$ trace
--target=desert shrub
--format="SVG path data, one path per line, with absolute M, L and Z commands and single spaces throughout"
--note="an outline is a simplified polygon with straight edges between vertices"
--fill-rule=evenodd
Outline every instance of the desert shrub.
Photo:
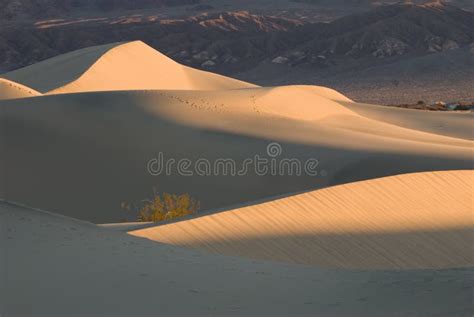
M 193 198 L 187 193 L 178 195 L 174 194 L 164 193 L 161 196 L 159 193 L 155 193 L 151 199 L 144 200 L 138 204 L 133 205 L 133 206 L 127 203 L 122 203 L 122 208 L 126 210 L 137 214 L 137 220 L 141 222 L 157 222 L 174 219 L 193 214 L 199 211 L 200 202 Z

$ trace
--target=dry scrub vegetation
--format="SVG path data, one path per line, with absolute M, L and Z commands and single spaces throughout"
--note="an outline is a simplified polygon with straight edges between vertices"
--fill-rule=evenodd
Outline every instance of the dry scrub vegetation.
M 127 202 L 122 203 L 122 208 L 127 211 L 138 215 L 137 220 L 141 222 L 157 222 L 174 219 L 197 213 L 200 206 L 200 202 L 193 198 L 187 193 L 178 195 L 166 193 L 160 194 L 155 192 L 152 198 L 144 200 L 137 204 L 131 205 Z

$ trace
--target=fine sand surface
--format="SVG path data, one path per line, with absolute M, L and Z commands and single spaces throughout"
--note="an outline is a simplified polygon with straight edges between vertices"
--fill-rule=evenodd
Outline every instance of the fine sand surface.
M 57 215 L 0 202 L 0 315 L 9 317 L 40 316 L 50 317 L 161 316 L 191 317 L 210 316 L 328 316 L 332 317 L 403 316 L 472 316 L 472 269 L 423 270 L 409 271 L 365 271 L 331 270 L 305 266 L 281 264 L 201 253 L 142 239 Z
M 259 204 L 131 232 L 131 234 L 174 245 L 196 248 L 216 253 L 326 267 L 376 269 L 436 268 L 474 266 L 474 255 L 471 249 L 474 236 L 473 198 L 474 192 L 474 171 L 450 171 L 408 174 L 352 183 L 274 200 Z
M 90 47 L 63 54 L 53 58 L 1 75 L 1 77 L 14 81 L 33 88 L 40 92 L 45 93 L 49 91 L 63 86 L 77 79 L 106 52 L 115 47 L 117 43 L 99 46 Z
M 12 99 L 25 98 L 37 96 L 41 95 L 40 93 L 30 88 L 12 81 L 0 78 L 0 100 Z
M 346 105 L 355 112 L 368 118 L 384 122 L 401 126 L 407 128 L 454 137 L 471 140 L 474 140 L 474 128 L 472 115 L 466 115 L 466 112 L 454 112 L 430 111 L 383 106 L 354 103 L 347 103 Z
M 413 172 L 472 168 L 473 141 L 445 136 L 433 129 L 430 133 L 368 118 L 352 110 L 347 98 L 330 89 L 310 86 L 273 87 L 214 91 L 131 91 L 64 94 L 0 101 L 0 138 L 4 138 L 3 146 L 5 154 L 0 157 L 1 174 L 7 185 L 0 189 L 1 197 L 77 218 L 101 223 L 135 219 L 135 215 L 127 214 L 120 209 L 122 202 L 136 202 L 149 197 L 154 189 L 162 192 L 188 193 L 201 202 L 202 210 L 220 208 L 273 196 L 320 188 L 354 181 Z M 239 176 L 225 175 L 221 167 L 215 168 L 219 159 L 233 159 L 235 168 L 226 168 L 229 174 L 244 170 L 245 160 L 251 159 L 246 172 Z M 168 173 L 164 167 L 158 176 L 150 175 L 147 167 L 150 160 L 158 158 L 161 152 L 164 164 L 152 164 L 153 170 L 175 160 Z M 177 162 L 182 159 L 190 160 L 192 164 L 185 169 L 193 175 L 178 173 Z M 199 159 L 208 160 L 211 173 L 200 173 L 196 167 Z M 281 165 L 282 159 L 296 159 L 300 167 L 300 177 L 297 168 Z M 266 170 L 256 170 L 255 155 L 267 160 Z M 270 142 L 278 142 L 280 146 L 272 158 L 266 151 Z M 448 116 L 440 119 L 447 127 L 460 122 Z M 309 174 L 303 168 L 309 160 L 317 160 L 318 166 L 311 165 Z M 466 113 L 461 120 L 472 121 L 472 114 Z M 274 159 L 276 168 L 272 169 L 270 159 Z
M 92 91 L 130 90 L 175 89 L 190 90 L 207 90 L 249 88 L 258 86 L 230 78 L 184 66 L 175 62 L 169 58 L 140 41 L 124 43 L 117 43 L 87 48 L 66 54 L 2 75 L 2 77 L 16 81 L 45 93 L 53 94 Z

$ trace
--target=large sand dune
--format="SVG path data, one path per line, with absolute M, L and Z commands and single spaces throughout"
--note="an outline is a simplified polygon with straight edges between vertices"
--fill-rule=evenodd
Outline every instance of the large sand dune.
M 90 47 L 60 55 L 56 57 L 4 74 L 1 77 L 18 82 L 44 93 L 64 86 L 78 78 L 103 55 L 118 45 L 117 43 Z
M 328 270 L 310 267 L 263 262 L 233 257 L 210 255 L 163 244 L 100 228 L 90 224 L 32 209 L 0 203 L 0 312 L 3 316 L 16 317 L 33 316 L 37 317 L 128 316 L 144 317 L 155 316 L 197 317 L 206 316 L 335 316 L 342 317 L 365 316 L 386 316 L 388 311 L 398 316 L 469 316 L 472 312 L 472 269 L 397 271 L 362 271 Z
M 389 110 L 354 102 L 332 89 L 310 86 L 261 87 L 183 66 L 140 42 L 109 44 L 76 51 L 6 74 L 0 85 L 0 198 L 55 212 L 59 215 L 0 201 L 0 316 L 314 316 L 385 316 L 388 312 L 398 316 L 472 316 L 472 236 L 473 155 L 472 114 L 436 114 Z M 188 193 L 201 202 L 202 214 L 176 222 L 139 229 L 133 224 L 102 227 L 63 216 L 98 222 L 110 222 L 137 217 L 121 210 L 121 202 L 135 202 L 150 197 L 153 188 L 161 192 Z M 291 192 L 313 191 L 291 196 Z
M 25 98 L 37 96 L 41 95 L 40 93 L 30 88 L 12 81 L 0 78 L 0 100 L 12 99 Z
M 429 172 L 403 175 L 358 182 L 315 191 L 187 220 L 134 231 L 130 234 L 170 244 L 196 248 L 217 253 L 327 267 L 379 269 L 433 268 L 474 266 L 472 243 L 474 236 L 473 201 L 474 187 L 474 171 L 450 171 L 446 172 Z
M 149 196 L 154 186 L 160 191 L 176 193 L 188 192 L 200 201 L 203 209 L 218 208 L 272 196 L 360 180 L 419 171 L 465 169 L 472 169 L 472 141 L 437 134 L 435 128 L 428 132 L 371 119 L 353 111 L 347 98 L 329 89 L 305 86 L 212 91 L 164 91 L 102 92 L 52 95 L 36 98 L 1 101 L 0 106 L 1 120 L 5 154 L 0 158 L 7 187 L 0 190 L 1 197 L 96 222 L 110 222 L 117 221 L 127 216 L 120 208 L 121 203 L 139 201 Z M 222 171 L 201 177 L 194 167 L 198 159 L 207 159 L 212 166 L 221 158 L 234 159 L 236 170 L 241 170 L 246 159 L 258 156 L 268 159 L 267 146 L 270 142 L 279 142 L 282 152 L 274 159 L 294 158 L 300 160 L 301 176 L 289 175 L 287 168 L 283 174 L 267 172 L 260 176 L 255 170 L 255 164 L 251 164 L 244 176 L 223 175 Z M 158 177 L 148 174 L 147 163 L 158 156 L 161 151 L 164 161 L 190 159 L 193 176 L 180 176 L 175 165 L 168 176 L 164 170 Z M 320 163 L 312 170 L 320 173 L 316 176 L 304 173 L 303 165 L 309 159 L 316 159 Z M 454 123 L 449 116 L 439 119 L 446 126 L 472 119 L 472 114 L 466 114 Z
M 45 93 L 66 93 L 92 91 L 167 89 L 200 90 L 230 89 L 256 87 L 256 86 L 248 83 L 211 73 L 190 68 L 177 63 L 140 41 L 125 43 L 118 43 L 88 48 L 66 54 L 2 75 L 2 77 L 16 81 Z

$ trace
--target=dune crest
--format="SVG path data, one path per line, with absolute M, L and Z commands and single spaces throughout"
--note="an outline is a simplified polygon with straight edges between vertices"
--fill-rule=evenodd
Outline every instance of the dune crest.
M 259 111 L 268 115 L 277 116 L 302 120 L 317 120 L 332 116 L 345 115 L 350 115 L 357 116 L 354 112 L 341 105 L 340 101 L 349 102 L 353 101 L 334 90 L 328 88 L 315 86 L 292 85 L 290 86 L 285 86 L 255 89 L 255 96 L 253 96 L 253 103 L 257 106 Z
M 63 86 L 77 79 L 98 59 L 109 50 L 120 43 L 110 44 L 85 48 L 70 52 L 36 63 L 29 66 L 0 75 L 0 77 L 17 82 L 32 88 L 42 93 L 47 93 L 47 92 Z
M 211 90 L 245 88 L 258 87 L 255 85 L 219 75 L 187 67 L 174 61 L 139 40 L 132 42 L 111 44 L 84 49 L 57 57 L 4 75 L 3 77 L 27 83 L 33 87 L 38 86 L 40 91 L 51 94 L 98 91 L 133 90 Z
M 220 254 L 235 255 L 253 258 L 327 267 L 376 269 L 408 269 L 474 266 L 474 259 L 470 251 L 474 224 L 472 215 L 473 171 L 443 171 L 408 174 L 364 181 L 337 186 L 191 219 L 130 232 L 130 234 L 170 244 L 200 249 Z
M 25 98 L 39 96 L 42 94 L 37 91 L 21 84 L 8 80 L 0 78 L 0 100 L 12 99 Z

